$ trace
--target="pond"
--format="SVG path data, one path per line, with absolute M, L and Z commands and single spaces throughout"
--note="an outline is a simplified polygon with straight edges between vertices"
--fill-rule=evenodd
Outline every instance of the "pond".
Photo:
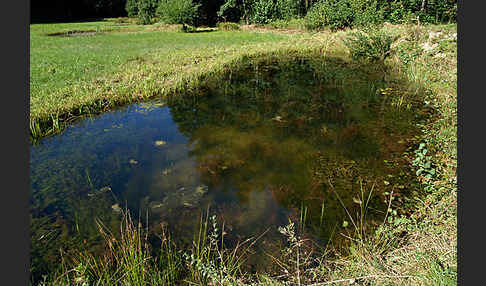
M 418 118 L 411 109 L 397 107 L 379 91 L 385 85 L 380 78 L 372 80 L 368 77 L 349 85 L 342 85 L 318 75 L 311 64 L 303 61 L 297 64 L 291 63 L 249 66 L 227 76 L 226 80 L 210 84 L 191 94 L 130 105 L 73 124 L 61 134 L 42 139 L 30 148 L 30 164 L 31 270 L 34 276 L 51 271 L 60 260 L 60 249 L 65 253 L 82 250 L 101 251 L 103 244 L 98 222 L 118 233 L 122 210 L 126 209 L 155 235 L 165 225 L 179 245 L 190 245 L 200 224 L 201 216 L 208 212 L 224 225 L 229 245 L 246 238 L 262 236 L 255 245 L 256 252 L 248 263 L 257 268 L 267 263 L 269 259 L 263 252 L 278 252 L 285 240 L 276 228 L 289 224 L 289 220 L 301 225 L 306 234 L 323 245 L 330 243 L 340 245 L 340 231 L 352 232 L 355 224 L 364 230 L 382 223 L 387 207 L 387 194 L 393 186 L 396 194 L 407 193 L 409 177 L 406 164 L 399 159 L 415 131 L 412 122 Z M 366 223 L 358 224 L 359 218 L 366 210 Z M 159 243 L 154 235 L 154 248 Z

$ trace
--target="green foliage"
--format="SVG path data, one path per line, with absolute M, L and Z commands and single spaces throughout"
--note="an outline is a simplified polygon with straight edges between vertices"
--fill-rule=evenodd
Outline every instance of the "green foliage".
M 243 1 L 231 0 L 227 0 L 220 8 L 217 14 L 226 21 L 229 19 L 234 21 L 236 15 L 246 18 L 250 18 L 252 23 L 259 24 L 267 24 L 276 19 L 289 20 L 299 16 L 300 0 L 249 0 Z
M 432 285 L 450 286 L 457 285 L 457 268 L 448 266 L 443 264 L 438 258 L 426 257 L 430 260 L 433 260 L 428 271 L 425 275 L 421 275 L 424 280 L 428 281 Z
M 158 0 L 139 0 L 138 3 L 138 22 L 143 25 L 152 24 L 154 21 L 155 11 L 157 7 L 158 3 Z
M 354 12 L 351 3 L 352 0 L 324 0 L 316 4 L 310 9 L 305 18 L 306 20 L 306 28 L 312 30 L 319 30 L 325 27 L 329 27 L 333 30 L 341 29 L 343 28 L 352 26 L 354 18 Z
M 412 161 L 412 165 L 417 167 L 416 175 L 418 176 L 422 176 L 429 180 L 430 179 L 434 176 L 436 175 L 436 173 L 435 169 L 432 165 L 432 156 L 428 156 L 426 155 L 428 151 L 425 145 L 425 143 L 421 143 L 418 149 L 414 151 L 415 155 L 415 158 L 413 162 Z
M 407 42 L 403 44 L 402 44 L 397 47 L 397 54 L 402 63 L 406 66 L 412 63 L 420 56 L 422 52 L 420 47 L 419 46 L 416 42 Z
M 138 5 L 137 0 L 127 0 L 125 7 L 125 9 L 128 15 L 128 17 L 136 17 L 138 14 Z
M 183 255 L 186 261 L 187 268 L 191 274 L 191 279 L 199 285 L 239 285 L 238 281 L 237 274 L 241 272 L 241 266 L 244 261 L 251 244 L 247 245 L 252 239 L 245 240 L 241 245 L 240 243 L 233 249 L 226 248 L 224 244 L 224 237 L 226 233 L 224 227 L 220 230 L 217 223 L 215 215 L 209 217 L 209 208 L 203 221 L 203 215 L 201 218 L 198 235 L 193 239 L 193 246 L 190 252 L 185 252 Z
M 240 27 L 237 23 L 227 22 L 221 22 L 216 24 L 219 30 L 226 31 L 230 31 L 239 30 L 240 28 Z
M 393 23 L 406 23 L 419 19 L 421 23 L 436 23 L 455 22 L 457 14 L 457 0 L 394 0 L 385 5 L 384 4 L 385 19 Z
M 347 36 L 343 39 L 345 46 L 349 49 L 351 56 L 353 60 L 374 62 L 379 61 L 384 61 L 385 58 L 389 56 L 391 43 L 395 40 L 393 36 L 381 30 L 373 29 L 368 32 L 356 31 L 352 32 Z
M 269 24 L 274 17 L 275 13 L 275 5 L 273 1 L 263 0 L 257 0 L 253 5 L 253 13 L 251 18 L 253 23 L 258 24 Z
M 305 27 L 305 23 L 303 19 L 301 18 L 293 18 L 295 19 L 287 20 L 283 20 L 279 19 L 272 21 L 269 25 L 275 28 L 279 29 L 283 28 L 287 28 L 304 29 Z
M 306 27 L 311 30 L 319 30 L 328 27 L 334 30 L 350 27 L 375 25 L 388 21 L 395 24 L 415 22 L 418 20 L 422 23 L 434 23 L 455 22 L 457 11 L 457 0 L 395 0 L 391 1 L 369 0 L 322 0 L 313 5 L 305 17 L 306 23 Z
M 382 8 L 379 4 L 377 0 L 354 0 L 350 2 L 354 12 L 353 26 L 363 26 L 376 25 L 384 22 L 384 12 Z
M 217 13 L 218 17 L 222 18 L 225 21 L 238 21 L 244 18 L 248 25 L 253 9 L 253 7 L 255 0 L 226 0 L 224 4 L 220 7 Z
M 235 12 L 238 10 L 236 0 L 226 0 L 226 1 L 219 9 L 217 13 L 217 16 L 224 19 L 225 21 L 229 18 L 233 18 L 230 20 L 234 20 L 235 17 L 234 16 Z
M 106 256 L 96 256 L 87 252 L 80 252 L 72 257 L 62 259 L 61 263 L 60 272 L 45 278 L 39 285 L 49 285 L 53 286 L 64 285 L 170 285 L 179 278 L 182 267 L 182 256 L 176 251 L 176 247 L 164 230 L 162 234 L 161 256 L 156 258 L 152 257 L 148 241 L 140 222 L 135 224 L 128 213 L 124 211 L 120 233 L 116 235 L 110 232 L 108 228 L 98 221 L 98 228 L 106 243 Z
M 275 3 L 275 17 L 278 19 L 285 20 L 289 20 L 293 18 L 295 18 L 299 16 L 299 7 L 300 1 L 296 0 L 277 0 Z
M 183 29 L 187 23 L 187 25 L 193 25 L 195 20 L 197 16 L 198 10 L 201 4 L 196 4 L 191 0 L 161 0 L 159 5 L 156 11 L 156 13 L 159 18 L 159 20 L 167 24 L 183 24 Z

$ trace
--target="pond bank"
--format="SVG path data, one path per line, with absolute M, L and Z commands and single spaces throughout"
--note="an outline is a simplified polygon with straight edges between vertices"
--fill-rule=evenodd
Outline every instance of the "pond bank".
M 323 261 L 316 266 L 302 266 L 301 273 L 318 272 L 322 281 L 372 281 L 376 284 L 395 283 L 405 285 L 429 285 L 438 282 L 449 283 L 454 280 L 456 251 L 455 246 L 455 166 L 454 141 L 455 131 L 455 74 L 441 68 L 433 69 L 441 64 L 441 58 L 428 54 L 420 54 L 407 65 L 402 64 L 416 52 L 410 43 L 429 40 L 420 37 L 414 40 L 404 40 L 407 45 L 397 46 L 402 49 L 388 64 L 391 70 L 407 75 L 406 78 L 413 83 L 410 87 L 411 92 L 422 85 L 429 92 L 425 100 L 429 101 L 432 109 L 436 110 L 433 117 L 424 125 L 424 134 L 417 140 L 415 149 L 409 152 L 411 167 L 414 159 L 417 170 L 423 169 L 417 177 L 422 183 L 425 194 L 419 195 L 413 205 L 413 214 L 406 213 L 402 216 L 390 212 L 391 219 L 381 227 L 375 235 L 358 237 L 355 241 L 350 241 L 352 251 L 330 261 Z M 230 61 L 218 61 L 212 64 L 206 63 L 204 69 L 190 62 L 181 74 L 188 75 L 188 79 L 181 77 L 168 82 L 174 84 L 167 92 L 176 94 L 191 90 L 197 90 L 206 78 L 224 77 L 235 64 L 246 64 L 250 58 L 271 62 L 276 58 L 306 58 L 313 59 L 336 54 L 343 60 L 327 61 L 320 62 L 353 69 L 353 63 L 346 59 L 346 55 L 336 35 L 325 35 L 326 42 L 319 36 L 310 36 L 302 43 L 310 43 L 307 47 L 296 48 L 291 45 L 284 47 L 274 45 L 269 48 L 263 46 L 250 53 L 234 55 Z M 262 275 L 260 283 L 279 283 L 270 275 Z M 238 281 L 237 276 L 214 276 L 220 279 L 229 279 L 243 285 L 245 280 Z M 454 63 L 455 50 L 448 50 L 447 63 Z M 343 73 L 336 72 L 332 79 L 339 82 Z M 139 98 L 145 98 L 156 95 L 149 92 Z M 430 171 L 434 169 L 434 176 L 424 177 Z M 296 270 L 296 266 L 290 263 L 290 270 Z M 291 281 L 302 277 L 286 277 Z M 155 92 L 159 87 L 148 85 Z M 437 144 L 442 147 L 434 150 L 432 146 Z M 403 30 L 405 35 L 414 31 Z M 99 106 L 110 106 L 108 102 Z M 430 150 L 424 156 L 424 149 Z M 427 35 L 426 31 L 421 31 L 423 35 Z M 214 71 L 207 67 L 216 67 Z M 393 88 L 393 82 L 387 82 Z M 425 145 L 418 145 L 421 140 Z M 431 153 L 433 158 L 427 158 Z M 416 253 L 422 253 L 418 258 Z

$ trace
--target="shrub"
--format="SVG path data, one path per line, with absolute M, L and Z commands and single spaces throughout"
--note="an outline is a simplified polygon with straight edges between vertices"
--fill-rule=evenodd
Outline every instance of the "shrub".
M 240 9 L 237 5 L 236 0 L 226 0 L 224 4 L 220 6 L 218 13 L 217 11 L 217 16 L 224 21 L 237 21 L 240 19 L 241 13 Z
M 274 17 L 278 19 L 285 20 L 289 20 L 293 18 L 295 18 L 299 16 L 299 1 L 297 0 L 277 0 L 275 3 L 275 13 Z
M 155 11 L 157 7 L 158 3 L 158 0 L 138 0 L 138 22 L 143 25 L 150 24 L 152 24 L 155 15 Z
M 354 0 L 351 5 L 354 12 L 353 26 L 365 26 L 376 25 L 380 24 L 384 22 L 384 12 L 381 6 L 379 5 L 377 0 Z
M 406 19 L 410 19 L 414 17 L 414 15 L 409 9 L 407 12 L 407 8 L 402 1 L 395 1 L 397 0 L 390 2 L 386 7 L 384 11 L 385 15 L 385 19 L 389 21 L 394 24 L 398 24 L 403 23 Z
M 127 0 L 125 7 L 125 9 L 128 15 L 128 17 L 136 17 L 138 14 L 138 5 L 137 0 Z
M 239 30 L 240 28 L 240 27 L 237 23 L 227 22 L 218 22 L 217 25 L 218 29 L 224 31 L 228 31 Z
M 304 19 L 300 18 L 296 19 L 284 20 L 279 19 L 272 21 L 269 25 L 274 28 L 280 29 L 284 28 L 303 29 L 305 28 L 305 24 Z
M 273 21 L 270 24 L 268 24 L 274 28 L 280 29 L 283 28 L 288 28 L 289 26 L 289 21 L 285 20 L 278 19 Z
M 159 18 L 159 20 L 167 24 L 182 24 L 184 29 L 185 25 L 193 25 L 198 12 L 198 10 L 201 4 L 195 4 L 190 0 L 161 0 L 156 12 Z
M 353 60 L 362 61 L 374 62 L 379 61 L 383 61 L 389 56 L 391 44 L 395 40 L 393 36 L 381 30 L 373 29 L 368 32 L 360 31 L 350 32 L 343 40 L 345 46 L 349 49 L 351 56 Z
M 253 7 L 252 22 L 256 24 L 267 24 L 271 22 L 274 17 L 275 13 L 275 4 L 270 0 L 256 0 L 258 1 L 254 2 Z
M 385 19 L 393 23 L 406 23 L 413 19 L 418 19 L 423 23 L 432 23 L 455 22 L 457 13 L 457 0 L 437 0 L 433 1 L 413 0 L 394 0 L 386 4 L 384 12 Z
M 306 22 L 306 28 L 312 30 L 318 30 L 322 29 L 327 26 L 334 30 L 340 29 L 352 26 L 354 18 L 354 13 L 353 8 L 351 4 L 351 0 L 324 0 L 312 6 L 305 18 Z

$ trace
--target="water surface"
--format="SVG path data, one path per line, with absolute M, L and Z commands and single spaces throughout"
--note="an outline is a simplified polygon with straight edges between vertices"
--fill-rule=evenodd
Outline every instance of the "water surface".
M 343 223 L 351 221 L 344 207 L 353 215 L 360 211 L 365 199 L 369 201 L 367 217 L 369 222 L 381 220 L 386 206 L 383 200 L 387 185 L 382 185 L 385 177 L 403 173 L 404 168 L 386 164 L 390 156 L 405 149 L 398 142 L 414 116 L 409 112 L 387 108 L 377 92 L 380 83 L 364 84 L 346 88 L 326 85 L 306 66 L 294 65 L 282 71 L 271 66 L 245 77 L 238 74 L 217 86 L 210 87 L 194 96 L 168 100 L 157 100 L 127 106 L 75 124 L 59 135 L 43 139 L 30 150 L 31 209 L 31 271 L 46 272 L 51 262 L 59 261 L 59 249 L 66 251 L 103 249 L 96 220 L 116 231 L 120 221 L 120 210 L 125 208 L 143 221 L 154 234 L 166 224 L 178 243 L 189 246 L 199 225 L 201 214 L 208 210 L 224 223 L 230 243 L 266 232 L 255 248 L 278 249 L 283 237 L 277 232 L 277 227 L 285 225 L 291 220 L 305 223 L 308 233 L 323 244 L 337 237 L 336 232 L 344 229 Z M 258 264 L 266 258 L 262 255 L 252 262 Z M 402 125 L 395 124 L 398 117 Z

